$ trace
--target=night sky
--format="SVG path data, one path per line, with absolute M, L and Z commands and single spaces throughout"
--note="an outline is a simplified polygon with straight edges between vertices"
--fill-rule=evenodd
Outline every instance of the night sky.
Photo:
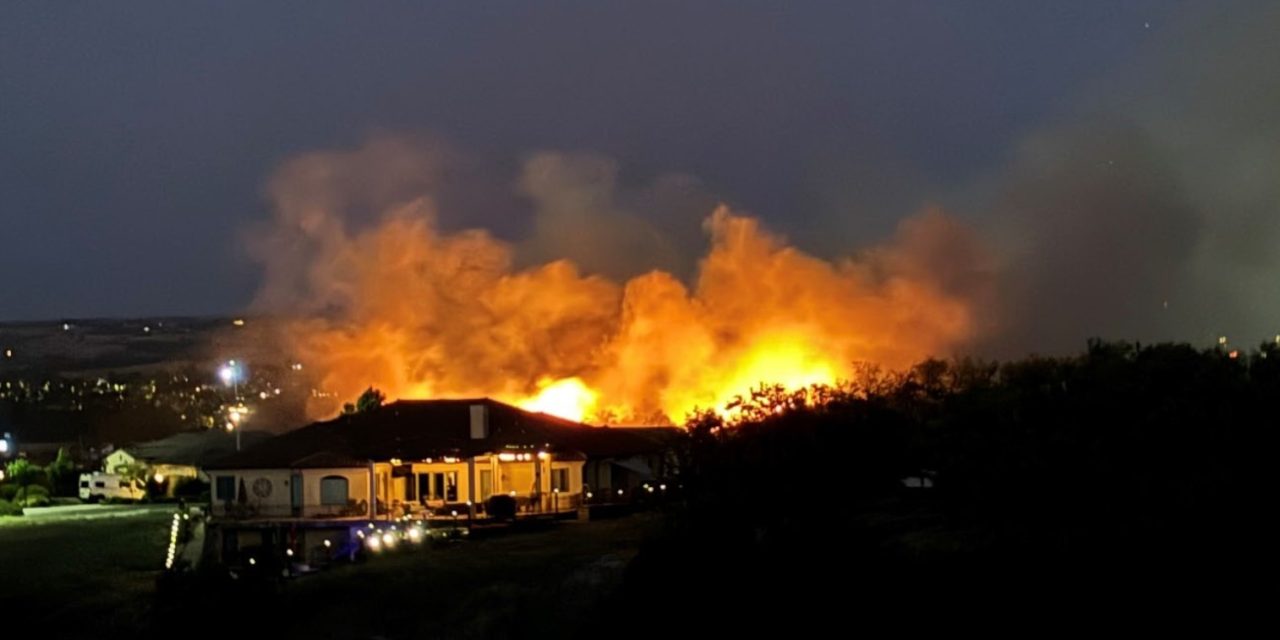
M 622 180 L 643 183 L 670 172 L 696 177 L 703 191 L 761 217 L 806 250 L 826 256 L 845 254 L 886 237 L 897 221 L 927 205 L 940 205 L 977 227 L 1018 277 L 1005 296 L 1017 339 L 1077 340 L 1080 332 L 1197 340 L 1231 330 L 1259 339 L 1280 331 L 1273 251 L 1280 194 L 1280 106 L 1274 76 L 1280 16 L 1273 3 L 1095 2 L 554 2 L 416 3 L 371 7 L 355 3 L 3 3 L 0 12 L 0 319 L 234 313 L 252 301 L 262 274 L 245 250 L 245 234 L 270 216 L 264 185 L 281 162 L 306 151 L 355 148 L 374 135 L 412 135 L 433 139 L 499 175 L 540 150 L 586 151 L 616 160 Z M 445 227 L 485 226 L 512 240 L 529 232 L 520 198 L 474 198 L 440 216 Z M 1027 316 L 1058 301 L 1068 307 L 1045 320 Z

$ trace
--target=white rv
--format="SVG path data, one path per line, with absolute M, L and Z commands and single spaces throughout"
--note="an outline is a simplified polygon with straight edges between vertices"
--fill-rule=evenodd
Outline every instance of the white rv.
M 142 481 L 133 479 L 120 475 L 95 471 L 91 473 L 81 473 L 79 481 L 79 496 L 82 500 L 95 502 L 100 500 L 109 498 L 131 500 L 138 500 L 146 496 L 146 488 Z

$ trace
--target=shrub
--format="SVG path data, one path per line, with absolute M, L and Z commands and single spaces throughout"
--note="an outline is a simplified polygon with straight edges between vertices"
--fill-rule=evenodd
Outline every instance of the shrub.
M 21 505 L 4 499 L 0 499 L 0 517 L 7 516 L 21 516 L 23 513 Z
M 11 501 L 16 495 L 20 488 L 15 484 L 5 484 L 0 486 L 0 500 Z
M 501 520 L 513 520 L 517 512 L 517 502 L 515 498 L 509 495 L 503 494 L 498 494 L 490 497 L 487 502 L 487 513 L 493 518 Z
M 42 507 L 50 505 L 49 491 L 45 487 L 38 485 L 30 485 L 16 495 L 14 501 L 15 504 L 20 504 L 25 507 Z
M 173 492 L 174 497 L 187 498 L 189 502 L 194 498 L 199 498 L 203 495 L 207 494 L 209 490 L 209 484 L 201 481 L 197 478 L 179 478 L 175 480 Z

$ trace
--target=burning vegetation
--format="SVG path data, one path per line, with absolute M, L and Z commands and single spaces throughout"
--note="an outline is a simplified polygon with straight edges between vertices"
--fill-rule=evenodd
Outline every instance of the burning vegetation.
M 285 166 L 272 185 L 276 225 L 258 243 L 268 274 L 261 301 L 293 315 L 283 339 L 334 399 L 350 399 L 371 384 L 385 391 L 389 399 L 490 396 L 519 406 L 579 420 L 631 424 L 681 422 L 696 409 L 724 409 L 762 382 L 790 389 L 831 384 L 854 375 L 859 362 L 901 369 L 931 354 L 944 354 L 972 338 L 978 328 L 973 275 L 982 273 L 982 256 L 971 234 L 949 216 L 932 210 L 904 221 L 888 244 L 858 254 L 855 258 L 824 260 L 790 246 L 755 220 L 720 205 L 702 223 L 710 244 L 689 283 L 663 269 L 646 272 L 622 282 L 582 270 L 568 258 L 529 265 L 518 265 L 516 247 L 483 230 L 441 231 L 428 187 L 418 190 L 417 197 L 378 209 L 376 223 L 359 226 L 347 220 L 334 195 L 345 187 L 331 187 L 333 180 L 360 180 L 343 174 L 366 151 L 305 157 Z M 338 405 L 311 407 L 314 414 L 334 413 Z M 316 183 L 336 190 L 316 195 Z

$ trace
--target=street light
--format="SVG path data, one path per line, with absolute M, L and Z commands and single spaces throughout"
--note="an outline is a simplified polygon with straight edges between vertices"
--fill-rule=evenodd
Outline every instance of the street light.
M 224 384 L 232 387 L 235 400 L 239 401 L 240 399 L 238 392 L 238 383 L 241 376 L 240 369 L 236 360 L 230 360 L 218 370 L 218 375 Z

